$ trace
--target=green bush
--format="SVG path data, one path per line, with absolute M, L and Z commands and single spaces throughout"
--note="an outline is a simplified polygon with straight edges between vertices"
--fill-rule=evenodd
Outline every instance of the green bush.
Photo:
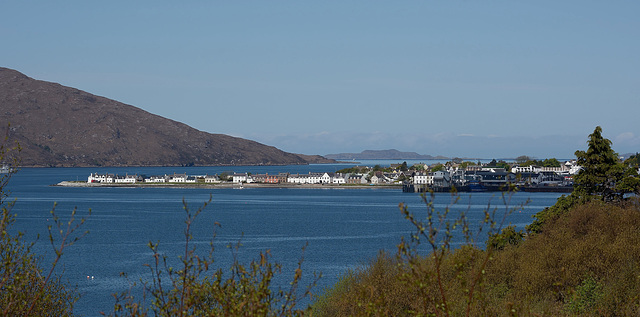
M 602 298 L 603 294 L 603 288 L 601 284 L 592 277 L 588 277 L 583 280 L 581 284 L 576 287 L 573 296 L 568 300 L 567 307 L 570 312 L 579 314 L 591 311 L 595 307 L 597 302 Z
M 311 296 L 311 290 L 321 276 L 316 274 L 313 281 L 303 291 L 298 290 L 302 276 L 302 257 L 293 275 L 289 289 L 276 288 L 271 284 L 275 275 L 282 273 L 280 264 L 271 262 L 269 251 L 260 253 L 260 259 L 251 261 L 248 265 L 240 263 L 237 258 L 237 252 L 240 245 L 232 246 L 234 260 L 228 273 L 221 269 L 213 270 L 214 260 L 213 238 L 210 244 L 210 250 L 206 256 L 198 255 L 195 246 L 191 246 L 191 225 L 210 202 L 211 198 L 193 213 L 184 200 L 183 204 L 186 215 L 185 244 L 184 253 L 179 258 L 178 267 L 171 266 L 167 255 L 160 255 L 159 244 L 150 242 L 149 247 L 153 253 L 153 264 L 149 266 L 151 281 L 140 280 L 143 290 L 142 298 L 136 298 L 132 291 L 138 283 L 132 283 L 131 289 L 114 295 L 116 301 L 112 316 L 288 316 L 299 316 L 310 312 L 310 307 L 298 307 L 300 300 Z
M 466 213 L 462 213 L 452 220 L 449 207 L 437 211 L 434 202 L 434 193 L 422 195 L 428 213 L 424 220 L 416 218 L 402 203 L 400 206 L 401 212 L 415 228 L 408 241 L 402 240 L 399 246 L 397 255 L 393 258 L 383 253 L 370 263 L 354 271 L 350 271 L 342 277 L 335 288 L 329 289 L 314 304 L 314 313 L 320 316 L 366 316 L 370 315 L 389 316 L 417 315 L 456 316 L 494 315 L 496 311 L 493 302 L 495 297 L 486 294 L 506 293 L 504 289 L 489 289 L 486 280 L 486 271 L 495 252 L 494 247 L 483 251 L 476 246 L 479 232 L 484 232 L 498 236 L 507 215 L 522 206 L 512 208 L 508 207 L 510 192 L 501 196 L 506 207 L 503 213 L 498 213 L 498 209 L 490 206 L 484 210 L 484 217 L 477 232 L 471 232 Z M 463 236 L 466 242 L 464 246 L 455 250 L 449 248 L 455 232 Z M 460 198 L 453 192 L 450 205 L 456 204 Z M 426 245 L 429 250 L 425 255 L 421 245 Z
M 0 174 L 0 316 L 68 316 L 73 314 L 73 306 L 79 297 L 75 288 L 69 286 L 60 275 L 53 274 L 57 264 L 65 248 L 73 244 L 79 237 L 75 233 L 83 221 L 75 221 L 75 210 L 68 222 L 64 223 L 56 216 L 54 210 L 51 211 L 55 225 L 55 230 L 49 225 L 49 240 L 56 254 L 55 259 L 47 272 L 43 268 L 43 259 L 32 251 L 33 243 L 25 243 L 22 232 L 12 233 L 16 215 L 11 212 L 16 200 L 11 201 L 5 187 L 13 172 L 5 174 Z M 0 145 L 0 162 L 12 161 L 16 167 L 17 161 L 10 156 L 20 151 L 19 146 L 7 147 L 7 137 Z M 60 234 L 59 239 L 54 240 L 54 231 Z
M 436 225 L 446 211 L 429 213 L 425 223 L 410 219 L 416 226 L 418 237 L 425 243 L 433 243 L 431 250 L 423 255 L 407 242 L 401 242 L 397 257 L 380 256 L 373 262 L 343 276 L 335 287 L 326 290 L 313 307 L 318 316 L 420 315 L 427 316 L 509 316 L 513 315 L 536 316 L 588 315 L 593 316 L 637 316 L 640 308 L 640 201 L 636 197 L 623 204 L 606 204 L 599 200 L 575 205 L 545 224 L 544 231 L 520 241 L 520 234 L 508 227 L 487 242 L 499 246 L 482 249 L 470 242 L 455 250 L 449 250 L 446 240 L 437 240 L 438 234 L 451 234 L 450 229 L 465 233 L 464 216 L 448 225 Z M 517 243 L 510 243 L 512 236 Z
M 32 244 L 22 243 L 23 235 L 19 233 L 15 235 L 10 234 L 15 218 L 10 212 L 11 203 L 4 203 L 2 207 L 2 217 L 0 224 L 0 316 L 25 316 L 29 315 L 48 316 L 64 316 L 72 314 L 73 306 L 78 299 L 78 295 L 75 289 L 69 287 L 58 277 L 48 275 L 42 268 L 42 259 L 31 251 Z

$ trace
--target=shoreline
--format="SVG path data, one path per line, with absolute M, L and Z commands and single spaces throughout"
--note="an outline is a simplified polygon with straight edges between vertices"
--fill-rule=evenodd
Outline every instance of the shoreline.
M 189 188 L 212 189 L 226 189 L 230 188 L 235 189 L 260 188 L 314 188 L 318 189 L 327 188 L 337 189 L 350 188 L 358 188 L 362 189 L 367 188 L 402 188 L 402 185 L 391 185 L 387 184 L 383 185 L 355 184 L 290 184 L 244 183 L 242 184 L 236 183 L 152 183 L 116 184 L 117 183 L 91 183 L 76 181 L 63 181 L 59 183 L 50 185 L 60 187 L 107 187 L 130 188 Z
M 425 190 L 409 190 L 406 186 L 399 184 L 310 184 L 288 183 L 275 183 L 277 184 L 266 183 L 164 183 L 89 183 L 82 181 L 63 181 L 56 184 L 48 185 L 55 187 L 92 188 L 98 188 L 102 187 L 111 188 L 170 188 L 193 189 L 240 189 L 263 188 L 288 188 L 311 189 L 398 189 L 408 193 L 423 193 Z M 520 187 L 517 191 L 528 192 L 550 192 L 569 193 L 574 189 L 571 187 Z M 496 187 L 485 190 L 466 190 L 460 187 L 457 192 L 468 192 L 501 191 Z M 434 192 L 449 192 L 451 188 L 434 189 Z

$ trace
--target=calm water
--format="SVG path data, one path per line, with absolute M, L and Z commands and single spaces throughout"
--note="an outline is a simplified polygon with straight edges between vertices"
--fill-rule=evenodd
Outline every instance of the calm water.
M 229 267 L 231 252 L 224 246 L 241 241 L 240 258 L 246 260 L 256 258 L 260 251 L 270 249 L 274 260 L 284 265 L 283 275 L 277 282 L 286 286 L 302 253 L 301 248 L 308 242 L 303 269 L 310 279 L 313 271 L 324 274 L 315 292 L 335 284 L 340 274 L 373 258 L 382 249 L 394 252 L 401 237 L 407 236 L 411 228 L 398 211 L 398 204 L 403 201 L 416 213 L 424 213 L 419 194 L 403 194 L 400 189 L 296 189 L 254 188 L 238 189 L 121 188 L 67 188 L 48 186 L 64 180 L 84 180 L 91 172 L 134 173 L 151 175 L 169 173 L 210 174 L 228 171 L 259 173 L 274 173 L 286 171 L 294 173 L 334 171 L 351 165 L 325 165 L 261 167 L 179 168 L 94 168 L 23 169 L 13 176 L 9 186 L 11 197 L 18 199 L 13 211 L 18 214 L 15 229 L 25 232 L 27 241 L 33 241 L 40 235 L 34 251 L 45 255 L 50 262 L 53 252 L 47 237 L 47 226 L 51 224 L 49 211 L 57 201 L 56 214 L 66 219 L 73 208 L 77 207 L 79 216 L 85 216 L 90 208 L 93 213 L 82 228 L 91 232 L 66 251 L 58 274 L 64 269 L 64 277 L 77 286 L 82 295 L 75 312 L 89 316 L 98 315 L 99 311 L 111 312 L 113 305 L 112 293 L 127 289 L 130 283 L 118 275 L 125 271 L 131 280 L 148 279 L 148 269 L 143 265 L 152 263 L 152 253 L 147 246 L 149 241 L 160 242 L 160 250 L 173 259 L 183 251 L 185 214 L 182 208 L 183 197 L 194 210 L 212 195 L 213 201 L 200 216 L 193 228 L 194 244 L 205 253 L 214 230 L 213 222 L 219 222 L 221 227 L 215 228 L 216 264 L 223 268 Z M 522 227 L 531 222 L 531 215 L 555 202 L 560 193 L 517 193 L 510 203 L 516 205 L 530 198 L 532 202 L 523 210 L 512 214 L 506 222 Z M 473 196 L 462 194 L 457 210 L 468 210 L 472 218 L 479 219 L 489 202 L 503 211 L 499 194 L 474 192 Z M 438 209 L 446 207 L 451 199 L 447 193 L 437 196 Z

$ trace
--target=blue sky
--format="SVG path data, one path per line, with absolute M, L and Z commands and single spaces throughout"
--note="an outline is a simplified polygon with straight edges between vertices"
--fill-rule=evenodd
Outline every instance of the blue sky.
M 388 149 L 449 156 L 493 158 L 521 156 L 571 158 L 576 150 L 585 150 L 588 135 L 599 125 L 618 153 L 640 152 L 640 1 L 503 1 L 193 1 L 186 3 L 168 1 L 2 1 L 0 66 L 16 69 L 33 78 L 56 82 L 133 105 L 207 132 L 227 134 L 255 140 L 293 153 L 318 154 Z

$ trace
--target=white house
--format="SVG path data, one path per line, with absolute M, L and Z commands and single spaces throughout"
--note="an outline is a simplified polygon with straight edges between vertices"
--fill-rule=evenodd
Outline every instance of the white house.
M 314 184 L 327 183 L 331 183 L 331 176 L 327 173 L 310 173 L 308 174 L 290 174 L 287 179 L 287 182 L 291 183 L 300 184 Z
M 516 166 L 512 167 L 511 172 L 515 174 L 522 173 L 539 173 L 541 170 L 541 168 L 537 166 L 531 165 L 529 166 Z
M 298 183 L 299 175 L 297 174 L 289 174 L 287 177 L 287 182 L 290 183 Z
M 319 179 L 320 179 L 320 183 L 324 184 L 328 184 L 332 183 L 332 178 L 330 174 L 325 172 Z
M 246 173 L 234 173 L 232 177 L 233 179 L 233 183 L 248 183 L 250 182 L 250 178 L 248 174 Z
M 434 177 L 433 174 L 424 172 L 417 172 L 413 177 L 413 184 L 420 184 L 433 185 L 434 181 Z
M 220 183 L 221 181 L 218 175 L 206 175 L 204 178 L 205 183 Z
M 117 176 L 114 178 L 114 182 L 117 183 L 131 184 L 136 183 L 137 175 L 128 175 L 128 174 L 124 176 Z
M 92 173 L 88 178 L 88 183 L 113 183 L 114 181 L 114 174 L 104 174 Z
M 148 178 L 145 178 L 144 182 L 149 183 L 165 183 L 166 181 L 166 175 L 164 176 L 152 176 Z
M 322 177 L 327 173 L 312 173 L 310 172 L 307 178 L 307 183 L 310 184 L 320 184 L 322 181 Z
M 174 175 L 170 176 L 168 182 L 173 183 L 182 183 L 186 182 L 187 178 L 186 172 L 185 174 L 175 174 L 174 172 Z
M 411 174 L 405 175 L 404 173 L 400 172 L 394 172 L 390 173 L 384 173 L 385 178 L 386 178 L 391 182 L 395 183 L 399 182 L 400 176 L 403 175 L 406 177 L 410 178 L 411 176 Z
M 576 175 L 582 168 L 581 166 L 577 165 L 577 161 L 576 160 L 573 160 L 565 162 L 565 167 L 569 169 L 569 174 L 572 175 Z
M 336 173 L 333 178 L 332 181 L 333 184 L 346 184 L 346 175 L 341 173 Z

